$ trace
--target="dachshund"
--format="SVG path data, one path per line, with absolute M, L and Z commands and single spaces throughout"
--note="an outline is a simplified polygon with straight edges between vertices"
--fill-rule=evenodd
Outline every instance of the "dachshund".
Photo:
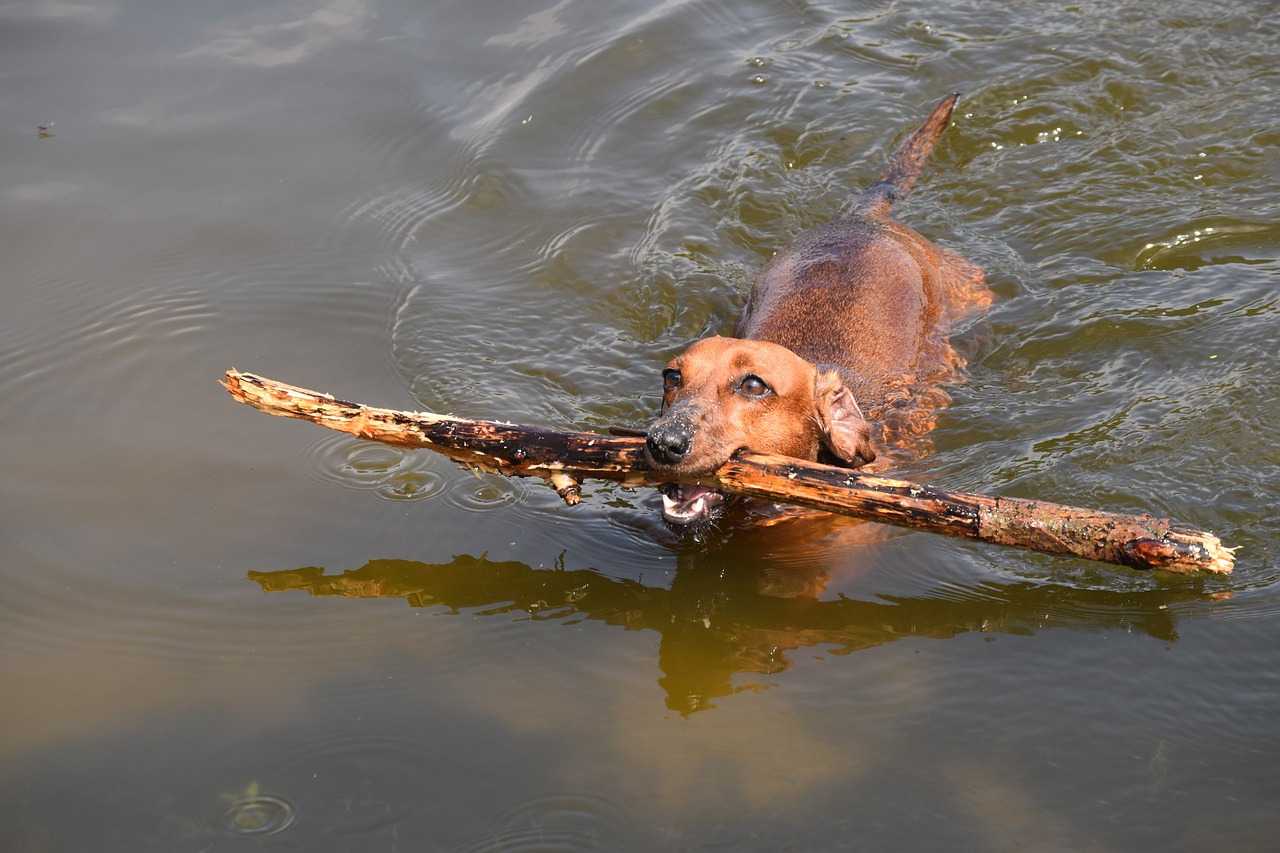
M 739 451 L 784 455 L 852 467 L 904 458 L 933 425 L 934 414 L 951 399 L 940 386 L 956 381 L 965 361 L 950 344 L 951 325 L 973 309 L 989 305 L 992 298 L 981 269 L 953 251 L 938 247 L 915 231 L 889 218 L 891 207 L 911 190 L 949 120 L 959 95 L 945 97 L 925 123 L 902 143 L 878 177 L 831 222 L 805 231 L 776 253 L 755 277 L 732 336 L 699 339 L 665 366 L 660 417 L 645 432 L 646 453 L 655 469 L 696 477 L 714 472 Z M 662 487 L 664 520 L 673 527 L 697 529 L 716 518 L 728 500 L 726 495 L 701 485 L 669 484 Z

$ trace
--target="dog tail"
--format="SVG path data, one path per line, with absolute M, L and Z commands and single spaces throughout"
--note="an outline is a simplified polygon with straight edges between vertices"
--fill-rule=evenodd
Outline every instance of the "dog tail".
M 947 126 L 960 94 L 953 93 L 942 100 L 922 126 L 909 136 L 894 153 L 886 167 L 861 195 L 842 212 L 842 218 L 857 216 L 879 219 L 887 218 L 893 204 L 906 197 L 915 184 L 939 138 Z

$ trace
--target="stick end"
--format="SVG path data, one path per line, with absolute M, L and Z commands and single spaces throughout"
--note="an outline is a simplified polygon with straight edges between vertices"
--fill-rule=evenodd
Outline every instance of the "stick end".
M 1234 567 L 1234 552 L 1238 549 L 1225 547 L 1216 536 L 1198 531 L 1171 530 L 1162 539 L 1140 538 L 1124 543 L 1122 549 L 1125 563 L 1134 568 L 1146 570 L 1152 569 L 1182 574 L 1203 571 L 1219 574 L 1230 574 Z
M 554 473 L 548 479 L 559 495 L 565 502 L 567 506 L 576 506 L 581 500 L 580 482 L 563 473 Z

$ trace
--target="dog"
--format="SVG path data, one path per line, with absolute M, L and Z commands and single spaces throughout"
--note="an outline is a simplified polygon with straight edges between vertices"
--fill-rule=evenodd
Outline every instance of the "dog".
M 665 366 L 660 416 L 645 431 L 646 452 L 654 469 L 696 477 L 714 472 L 739 451 L 778 454 L 858 468 L 881 459 L 881 466 L 910 455 L 912 446 L 933 427 L 934 414 L 951 399 L 940 387 L 956 380 L 965 361 L 950 344 L 952 322 L 992 301 L 981 269 L 957 253 L 937 246 L 915 231 L 889 218 L 892 206 L 911 191 L 949 120 L 960 95 L 952 94 L 939 103 L 925 123 L 902 143 L 878 177 L 832 222 L 803 232 L 766 263 L 754 280 L 732 336 L 699 339 Z M 664 521 L 676 528 L 698 529 L 716 519 L 729 498 L 703 485 L 669 484 L 662 487 Z

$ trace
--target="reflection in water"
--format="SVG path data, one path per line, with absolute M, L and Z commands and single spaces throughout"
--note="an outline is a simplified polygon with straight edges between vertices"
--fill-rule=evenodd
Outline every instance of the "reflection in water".
M 611 578 L 591 569 L 536 569 L 516 561 L 496 562 L 463 554 L 442 565 L 402 560 L 372 560 L 361 568 L 327 576 L 319 566 L 272 572 L 248 572 L 265 591 L 304 590 L 313 595 L 355 598 L 404 598 L 413 607 L 435 606 L 485 616 L 524 612 L 534 621 L 596 620 L 630 630 L 649 629 L 661 635 L 658 662 L 668 707 L 685 714 L 714 706 L 712 699 L 744 690 L 732 682 L 738 673 L 776 674 L 791 666 L 787 651 L 825 645 L 837 656 L 908 637 L 947 638 L 970 632 L 1026 634 L 1057 627 L 1144 633 L 1163 642 L 1177 641 L 1176 614 L 1170 603 L 1219 597 L 1187 588 L 1143 592 L 1083 589 L 1026 582 L 979 584 L 967 589 L 949 589 L 946 599 L 883 595 L 879 601 L 821 600 L 807 593 L 785 598 L 760 591 L 777 589 L 768 560 L 747 561 L 724 573 L 722 562 L 701 559 L 701 555 L 683 555 L 669 588 L 648 586 L 633 580 Z
M 363 35 L 372 12 L 370 0 L 304 0 L 265 7 L 226 19 L 212 28 L 208 42 L 185 53 L 183 58 L 212 58 L 232 63 L 271 68 L 298 63 L 335 44 L 356 39 Z

